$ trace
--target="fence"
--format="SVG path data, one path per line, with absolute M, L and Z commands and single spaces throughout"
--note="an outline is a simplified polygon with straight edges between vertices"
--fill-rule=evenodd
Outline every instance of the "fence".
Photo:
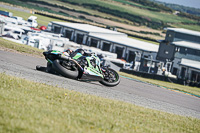
M 191 86 L 196 87 L 200 87 L 200 83 L 192 82 L 177 78 L 178 79 L 169 77 L 163 75 L 159 75 L 150 73 L 142 72 L 131 70 L 124 69 L 120 69 L 121 72 L 123 72 L 134 75 L 142 77 L 147 78 L 158 80 L 169 82 L 179 84 Z

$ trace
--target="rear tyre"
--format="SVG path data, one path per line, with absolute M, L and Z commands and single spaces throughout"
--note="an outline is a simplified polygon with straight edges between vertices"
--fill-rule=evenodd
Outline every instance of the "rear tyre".
M 61 65 L 61 64 L 60 60 L 54 60 L 52 65 L 53 69 L 57 71 L 57 72 L 63 76 L 68 78 L 75 79 L 77 78 L 79 73 L 78 70 L 71 70 L 67 69 Z
M 112 87 L 118 85 L 120 82 L 120 78 L 118 73 L 114 70 L 110 68 L 108 68 L 104 73 L 104 78 L 101 82 L 100 80 L 100 83 L 106 86 Z

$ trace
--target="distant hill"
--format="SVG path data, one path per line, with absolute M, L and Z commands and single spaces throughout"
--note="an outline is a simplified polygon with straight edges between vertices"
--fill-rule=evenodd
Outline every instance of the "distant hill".
M 117 24 L 112 24 L 118 22 L 117 28 L 122 30 L 126 33 L 136 36 L 140 36 L 140 38 L 159 38 L 163 37 L 163 28 L 168 27 L 173 27 L 184 28 L 192 30 L 196 30 L 200 31 L 200 17 L 184 13 L 174 14 L 175 10 L 165 6 L 166 5 L 156 3 L 148 0 L 1 0 L 1 2 L 4 2 L 25 7 L 27 8 L 34 9 L 51 13 L 58 14 L 65 16 L 72 17 L 83 20 L 88 22 L 92 22 L 102 24 L 106 27 L 111 27 Z M 126 27 L 129 26 L 134 26 L 134 28 Z M 106 23 L 107 19 L 110 21 Z M 104 20 L 106 21 L 99 21 Z
M 168 3 L 158 1 L 154 0 L 150 0 L 156 3 L 164 5 L 164 6 L 172 9 L 178 11 L 188 13 L 193 15 L 200 16 L 200 9 L 196 8 L 189 7 L 181 5 Z

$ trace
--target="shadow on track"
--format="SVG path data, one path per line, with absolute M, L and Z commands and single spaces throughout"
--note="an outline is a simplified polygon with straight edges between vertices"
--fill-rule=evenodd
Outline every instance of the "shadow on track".
M 59 76 L 66 78 L 66 77 L 63 76 L 55 71 L 48 71 L 47 67 L 45 67 L 37 65 L 36 68 L 36 70 L 47 73 Z M 102 86 L 107 87 L 105 86 L 100 84 L 100 83 L 93 81 L 86 80 L 82 80 L 78 79 L 80 80 L 76 79 L 72 79 L 72 80 L 76 80 L 76 81 L 89 83 L 95 85 Z

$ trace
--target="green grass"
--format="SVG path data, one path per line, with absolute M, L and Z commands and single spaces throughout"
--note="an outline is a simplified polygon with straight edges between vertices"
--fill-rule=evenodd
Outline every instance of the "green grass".
M 118 2 L 105 1 L 95 0 L 90 1 L 86 0 L 68 0 L 65 2 L 74 3 L 75 3 L 79 5 L 80 7 L 83 4 L 91 4 L 96 5 L 107 8 L 118 11 L 128 13 L 139 16 L 147 17 L 154 21 L 159 21 L 175 23 L 180 22 L 184 22 L 191 23 L 196 22 L 189 19 L 181 17 L 175 15 L 162 12 L 156 12 L 143 9 L 142 9 L 128 5 L 119 4 Z M 87 8 L 89 7 L 84 7 Z
M 119 2 L 123 4 L 127 4 L 133 6 L 146 9 L 155 10 L 158 8 L 154 8 L 146 6 L 140 5 L 140 4 L 129 1 L 123 0 L 115 0 L 113 1 Z
M 197 31 L 199 31 L 200 33 L 200 25 L 188 25 L 184 24 L 186 25 L 182 24 L 176 24 L 171 26 L 174 26 L 172 27 L 179 28 L 183 28 L 192 30 Z
M 27 21 L 28 17 L 32 16 L 30 15 L 37 16 L 37 21 L 41 27 L 41 25 L 47 26 L 50 21 L 56 21 L 65 22 L 62 20 L 56 19 L 44 16 L 41 15 L 28 13 L 14 10 L 10 9 L 5 9 L 7 8 L 0 7 L 0 10 L 11 12 L 13 13 L 13 16 L 19 16 L 24 18 L 25 21 L 26 19 Z
M 56 4 L 58 3 L 68 7 L 72 8 L 71 5 L 74 5 L 75 9 L 74 7 L 75 11 L 77 9 L 76 7 L 83 11 L 83 10 L 87 12 L 86 10 L 87 8 L 89 12 L 87 13 L 92 14 L 93 14 L 94 11 L 98 11 L 94 8 L 94 10 L 92 6 L 98 6 L 102 8 L 108 9 L 111 11 L 109 12 L 118 11 L 125 14 L 131 14 L 139 17 L 146 18 L 146 20 L 149 20 L 153 22 L 158 22 L 160 23 L 161 21 L 167 23 L 198 23 L 197 21 L 182 17 L 181 17 L 171 14 L 164 12 L 158 12 L 147 10 L 143 8 L 143 9 L 137 7 L 131 6 L 131 4 L 139 6 L 143 6 L 139 4 L 136 4 L 133 2 L 124 1 L 124 2 L 122 0 L 118 0 L 120 2 L 115 2 L 116 0 L 112 0 L 113 1 L 108 0 L 104 1 L 96 0 L 89 0 L 91 1 L 85 0 L 61 0 L 63 1 L 57 0 L 53 0 L 55 1 L 50 0 L 50 1 L 45 0 L 41 0 L 39 1 L 44 1 L 49 3 Z M 16 0 L 16 2 L 12 2 L 9 0 L 7 1 L 13 4 L 18 4 Z M 90 7 L 89 5 L 85 6 L 84 4 L 90 4 Z M 125 4 L 124 6 L 124 3 L 129 3 L 130 4 Z M 146 8 L 152 8 L 147 6 Z M 44 9 L 47 10 L 52 11 L 49 9 Z M 30 4 L 28 4 L 31 6 L 34 6 Z M 104 11 L 100 11 L 98 12 L 102 12 Z M 5 0 L 3 1 L 7 2 Z M 35 5 L 34 8 L 36 8 Z M 116 16 L 116 15 L 118 14 L 113 15 Z M 105 16 L 100 16 L 103 17 Z M 37 8 L 39 8 L 38 6 Z
M 168 82 L 164 81 L 157 80 L 146 78 L 141 77 L 129 74 L 123 72 L 119 72 L 120 75 L 135 79 L 145 82 L 153 84 L 160 86 L 165 87 L 172 89 L 181 91 L 194 94 L 197 95 L 199 95 L 200 97 L 200 88 L 187 86 L 182 85 Z
M 195 28 L 198 30 L 200 26 L 199 25 L 197 21 L 182 17 L 177 16 L 169 13 L 163 12 L 158 12 L 141 9 L 137 7 L 129 6 L 131 5 L 130 2 L 121 0 L 117 0 L 118 2 L 104 1 L 95 0 L 91 1 L 77 0 L 69 0 L 65 3 L 58 0 L 50 1 L 44 0 L 40 0 L 53 4 L 59 3 L 57 4 L 63 5 L 69 7 L 78 11 L 83 11 L 93 15 L 101 16 L 103 18 L 108 18 L 112 20 L 118 20 L 121 22 L 126 22 L 131 23 L 130 21 L 125 19 L 126 18 L 120 18 L 116 16 L 109 14 L 104 13 L 87 7 L 82 6 L 81 4 L 85 4 L 83 3 L 98 5 L 102 7 L 108 8 L 112 10 L 121 11 L 119 12 L 124 12 L 145 18 L 153 22 L 163 22 L 168 24 L 169 26 L 172 25 L 172 26 L 176 24 L 178 28 L 179 26 L 177 25 L 182 25 L 179 27 L 181 27 L 185 26 L 185 28 L 193 30 L 195 30 Z M 182 24 L 184 23 L 189 23 L 191 24 L 194 23 L 198 25 L 194 26 L 196 25 L 187 26 L 187 24 Z M 124 3 L 128 3 L 126 2 L 130 3 L 128 5 L 124 5 Z M 76 4 L 72 4 L 67 2 L 77 3 Z M 120 1 L 122 2 L 120 3 L 119 3 Z M 136 4 L 139 5 L 141 4 Z
M 40 57 L 44 57 L 43 56 L 42 52 L 44 51 L 37 48 L 26 45 L 16 43 L 2 38 L 0 38 L 0 49 L 1 47 L 4 48 L 11 49 L 17 51 L 21 53 L 25 53 L 38 56 Z
M 113 133 L 128 132 L 161 132 L 165 133 L 174 132 L 178 133 L 187 132 L 200 132 L 200 120 L 188 117 L 179 116 L 149 109 L 133 105 L 128 103 L 112 100 L 90 95 L 84 94 L 69 90 L 38 83 L 33 82 L 23 79 L 10 76 L 0 73 L 0 106 L 1 104 L 0 113 L 0 132 L 10 132 L 17 133 L 22 132 L 35 133 L 66 132 L 95 132 L 109 132 Z
M 84 12 L 90 14 L 94 16 L 97 16 L 119 22 L 124 23 L 134 24 L 134 22 L 126 19 L 122 17 L 115 16 L 111 14 L 104 13 L 87 7 L 81 6 L 84 2 L 89 3 L 95 4 L 113 10 L 124 12 L 138 16 L 142 17 L 142 18 L 150 20 L 152 22 L 162 22 L 162 21 L 169 25 L 177 27 L 182 27 L 193 30 L 197 30 L 200 29 L 200 25 L 196 24 L 197 25 L 193 25 L 181 24 L 184 23 L 190 23 L 188 24 L 198 23 L 194 20 L 193 20 L 186 18 L 163 12 L 156 12 L 143 9 L 139 8 L 138 7 L 141 4 L 136 4 L 137 7 L 134 7 L 129 5 L 135 4 L 134 2 L 129 3 L 131 2 L 120 0 L 108 1 L 104 1 L 94 0 L 91 2 L 81 0 L 81 1 L 77 0 L 73 1 L 71 0 L 67 2 L 72 2 L 76 3 L 76 4 L 72 4 L 60 1 L 61 0 L 39 0 L 49 3 L 54 4 L 58 4 L 59 6 L 63 6 L 73 10 L 73 9 L 79 12 Z M 46 26 L 50 21 L 62 21 L 64 20 L 55 19 L 48 17 L 47 17 L 40 15 L 34 14 L 34 15 L 38 17 L 38 20 L 39 26 L 44 25 Z M 6 10 L 14 13 L 15 16 L 20 16 L 26 19 L 33 14 L 18 11 L 11 10 L 3 8 L 0 7 L 0 10 Z M 44 8 L 40 7 L 40 8 L 34 5 L 29 4 L 25 4 L 25 2 L 20 6 L 24 6 L 31 9 L 32 8 L 40 10 L 44 10 L 56 14 L 60 14 L 59 12 L 53 11 L 49 8 Z M 3 0 L 5 2 L 16 4 L 20 5 L 20 2 L 16 1 L 8 0 L 7 1 Z M 151 35 L 151 38 L 157 39 L 159 38 L 155 35 Z M 124 5 L 124 2 L 128 4 L 128 5 Z M 78 2 L 80 2 L 79 5 L 77 5 Z M 65 16 L 61 16 L 62 19 Z M 81 22 L 77 20 L 73 20 L 79 22 Z M 139 35 L 142 36 L 142 35 L 143 34 Z M 118 1 L 120 2 L 115 2 Z
M 134 37 L 129 36 L 129 38 L 137 39 L 138 40 L 146 42 L 151 43 L 158 45 L 159 45 L 159 42 L 151 41 L 146 40 Z

